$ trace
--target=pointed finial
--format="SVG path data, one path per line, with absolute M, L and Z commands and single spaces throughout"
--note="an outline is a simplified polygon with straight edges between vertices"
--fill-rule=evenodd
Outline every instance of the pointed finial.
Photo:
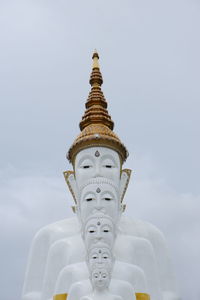
M 99 56 L 97 50 L 95 49 L 92 57 L 93 61 L 92 69 L 96 68 L 100 69 L 99 64 Z
M 92 72 L 90 78 L 90 82 L 91 86 L 98 85 L 96 86 L 101 86 L 103 82 L 102 76 L 100 71 L 99 62 L 99 56 L 97 51 L 95 48 L 92 58 L 93 59 Z

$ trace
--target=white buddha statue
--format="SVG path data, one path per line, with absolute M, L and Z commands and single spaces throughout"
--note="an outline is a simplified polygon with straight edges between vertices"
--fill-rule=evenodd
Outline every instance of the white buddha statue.
M 71 300 L 77 297 L 82 300 L 98 298 L 98 292 L 93 293 L 85 260 L 86 253 L 83 237 L 87 246 L 90 242 L 90 235 L 86 228 L 91 225 L 95 227 L 95 221 L 90 218 L 97 214 L 105 214 L 104 219 L 101 215 L 102 222 L 114 232 L 112 237 L 101 230 L 95 234 L 100 236 L 100 241 L 112 244 L 112 238 L 117 233 L 116 241 L 114 245 L 115 262 L 110 280 L 110 293 L 117 299 L 127 299 L 124 293 L 125 286 L 129 286 L 132 291 L 132 299 L 171 300 L 179 300 L 174 285 L 174 279 L 165 240 L 162 233 L 153 225 L 121 215 L 125 207 L 123 200 L 130 176 L 130 170 L 122 170 L 122 165 L 128 155 L 127 150 L 113 131 L 113 122 L 108 114 L 106 101 L 101 90 L 102 78 L 98 63 L 98 55 L 95 51 L 93 58 L 94 62 L 90 82 L 92 88 L 86 103 L 86 111 L 80 124 L 81 133 L 76 139 L 68 153 L 68 157 L 73 166 L 74 172 L 65 172 L 65 177 L 75 202 L 74 210 L 77 216 L 51 224 L 41 229 L 36 235 L 32 243 L 25 279 L 22 300 L 48 300 L 53 299 L 53 294 L 55 300 L 65 300 L 68 294 Z M 98 274 L 97 283 L 102 274 Z M 83 225 L 85 229 L 84 234 L 82 229 Z M 118 224 L 117 230 L 114 223 Z M 64 283 L 66 279 L 66 287 Z
M 126 282 L 122 280 L 116 280 L 112 277 L 112 284 L 111 282 L 113 263 L 114 265 L 114 259 L 112 251 L 107 245 L 107 244 L 99 242 L 89 249 L 88 254 L 86 260 L 90 274 L 90 282 L 85 280 L 78 282 L 74 283 L 71 287 L 69 291 L 68 299 L 73 300 L 77 299 L 86 300 L 98 300 L 102 299 L 109 300 L 135 299 L 134 291 L 133 286 Z
M 103 280 L 101 281 L 101 286 L 97 287 L 98 283 L 102 278 L 100 274 L 99 273 L 100 276 L 91 280 L 93 285 L 97 288 L 93 289 L 90 280 L 82 280 L 84 281 L 74 283 L 71 287 L 69 293 L 68 297 L 65 294 L 57 296 L 55 299 L 64 300 L 64 299 L 73 300 L 79 299 L 84 300 L 102 299 L 111 300 L 120 300 L 124 299 L 131 300 L 136 300 L 136 295 L 138 294 L 135 295 L 130 284 L 126 282 L 121 280 L 111 279 L 109 286 L 109 290 L 106 286 L 107 281 L 107 277 Z M 139 294 L 142 295 L 139 299 L 143 300 L 144 299 L 148 299 L 145 294 Z M 92 277 L 97 277 L 94 275 L 98 274 L 94 269 L 94 272 L 92 273 Z M 103 275 L 108 274 L 103 270 L 102 276 Z M 103 285 L 102 281 L 104 281 Z M 144 295 L 144 298 L 140 298 L 143 297 Z
M 85 185 L 80 195 L 79 212 L 79 217 L 81 221 L 86 220 L 85 224 L 82 228 L 84 233 L 84 236 L 82 232 L 86 246 L 90 247 L 92 241 L 94 245 L 100 241 L 105 243 L 113 249 L 113 246 L 116 234 L 116 227 L 113 221 L 117 221 L 121 215 L 120 202 L 117 196 L 117 193 L 112 185 L 108 184 L 111 180 L 106 179 L 97 177 Z M 145 278 L 142 278 L 142 282 L 146 282 L 147 285 L 139 283 L 139 285 L 144 287 L 140 291 L 144 292 L 146 285 L 152 296 L 156 296 L 152 299 L 159 299 L 160 293 L 154 252 L 151 244 L 146 239 L 125 235 L 120 232 L 117 236 L 116 242 L 114 248 L 114 252 L 116 256 L 116 266 L 119 271 L 120 267 L 118 260 L 122 263 L 134 265 L 129 268 L 129 278 L 137 277 L 138 269 L 133 267 L 137 266 L 145 271 Z M 58 278 L 59 274 L 65 266 L 70 265 L 84 261 L 85 256 L 86 254 L 80 234 L 66 238 L 60 239 L 53 244 L 50 249 L 48 254 L 44 278 L 42 299 L 49 299 L 53 293 L 56 282 L 56 278 Z M 121 272 L 118 272 L 118 279 L 123 279 L 125 275 Z M 95 236 L 95 227 L 99 227 L 99 231 Z M 88 208 L 87 210 L 84 203 L 88 203 Z M 110 215 L 104 215 L 105 210 Z M 90 212 L 90 216 L 88 219 L 88 210 Z M 81 208 L 83 203 L 83 210 Z M 130 283 L 131 279 L 128 280 Z M 132 282 L 134 287 L 134 282 Z
M 116 260 L 113 268 L 112 275 L 112 280 L 124 281 L 124 282 L 128 283 L 131 288 L 133 294 L 134 292 L 139 295 L 143 294 L 148 295 L 149 291 L 147 288 L 146 278 L 143 270 L 138 266 Z M 87 266 L 85 262 L 80 263 L 68 265 L 61 270 L 63 271 L 60 272 L 57 280 L 54 295 L 65 295 L 65 300 L 67 295 L 69 295 L 71 287 L 75 284 L 79 282 L 85 282 L 85 278 L 89 278 L 89 274 Z
M 111 264 L 110 255 L 110 249 L 112 252 L 115 240 L 116 234 L 116 227 L 112 219 L 108 216 L 102 213 L 98 213 L 89 217 L 86 221 L 85 225 L 82 229 L 82 233 L 86 248 L 89 249 L 88 256 L 92 257 L 90 261 L 96 263 L 95 267 L 104 267 L 103 260 Z M 113 269 L 112 275 L 112 279 L 122 279 L 127 282 L 132 286 L 132 291 L 139 292 L 143 291 L 143 292 L 147 293 L 147 285 L 144 273 L 142 269 L 135 265 L 129 263 L 125 263 L 117 260 L 114 264 Z M 56 282 L 55 295 L 60 294 L 69 294 L 70 287 L 75 283 L 83 280 L 89 277 L 88 269 L 85 262 L 73 264 L 68 264 L 66 265 L 59 274 L 58 278 Z M 102 250 L 99 255 L 98 250 Z M 85 261 L 88 262 L 89 258 Z

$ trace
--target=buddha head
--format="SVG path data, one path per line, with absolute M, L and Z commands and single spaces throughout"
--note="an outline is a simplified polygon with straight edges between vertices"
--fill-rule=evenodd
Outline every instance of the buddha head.
M 110 248 L 105 243 L 99 242 L 99 243 L 94 245 L 88 250 L 86 260 L 90 273 L 95 269 L 106 269 L 110 272 L 111 272 L 113 265 L 114 261 L 114 257 Z
M 111 218 L 116 222 L 118 221 L 120 216 L 123 209 L 121 202 L 119 200 L 119 190 L 114 184 L 114 182 L 103 177 L 98 177 L 96 178 L 91 178 L 81 187 L 78 202 L 77 209 L 77 213 L 81 223 L 85 223 L 86 219 L 91 216 L 95 216 L 95 214 L 100 213 L 107 215 Z
M 93 288 L 94 289 L 98 290 L 102 290 L 108 288 L 110 283 L 111 278 L 111 274 L 105 269 L 94 269 L 91 274 L 91 281 Z
M 78 189 L 86 183 L 88 179 L 102 177 L 106 178 L 114 182 L 116 186 L 119 186 L 120 181 L 121 167 L 121 163 L 119 155 L 115 150 L 104 147 L 89 147 L 78 152 L 75 158 L 74 163 L 74 168 L 76 181 Z
M 82 235 L 87 249 L 88 249 L 93 245 L 98 244 L 96 243 L 102 242 L 106 244 L 111 248 L 112 248 L 115 240 L 116 234 L 116 224 L 114 223 L 112 218 L 102 213 L 97 213 L 97 214 L 90 216 L 86 221 L 82 229 Z

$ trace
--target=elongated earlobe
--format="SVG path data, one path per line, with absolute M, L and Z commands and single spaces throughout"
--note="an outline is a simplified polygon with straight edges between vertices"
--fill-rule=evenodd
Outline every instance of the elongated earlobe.
M 124 212 L 126 208 L 126 204 L 122 204 L 122 212 Z
M 64 171 L 63 174 L 65 178 L 65 180 L 71 193 L 74 200 L 77 205 L 78 199 L 78 191 L 76 182 L 74 174 L 74 171 Z
M 73 213 L 77 214 L 76 213 L 76 206 L 71 206 Z
M 122 202 L 126 192 L 129 182 L 132 170 L 130 169 L 123 169 L 121 173 L 120 184 L 120 198 L 121 202 Z

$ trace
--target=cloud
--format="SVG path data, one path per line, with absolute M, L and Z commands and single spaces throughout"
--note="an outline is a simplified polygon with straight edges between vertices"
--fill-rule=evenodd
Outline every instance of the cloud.
M 150 157 L 140 157 L 135 167 L 136 169 L 136 173 L 131 182 L 126 196 L 127 208 L 127 214 L 128 214 L 139 219 L 145 220 L 155 225 L 164 233 L 172 260 L 175 272 L 178 290 L 179 290 L 183 300 L 185 300 L 191 297 L 197 300 L 200 294 L 200 289 L 198 283 L 198 279 L 200 276 L 199 264 L 200 260 L 200 239 L 199 241 L 200 221 L 199 215 L 200 207 L 200 194 L 184 193 L 180 193 L 168 184 L 166 180 L 154 163 Z M 141 170 L 137 177 L 137 170 L 138 166 Z

